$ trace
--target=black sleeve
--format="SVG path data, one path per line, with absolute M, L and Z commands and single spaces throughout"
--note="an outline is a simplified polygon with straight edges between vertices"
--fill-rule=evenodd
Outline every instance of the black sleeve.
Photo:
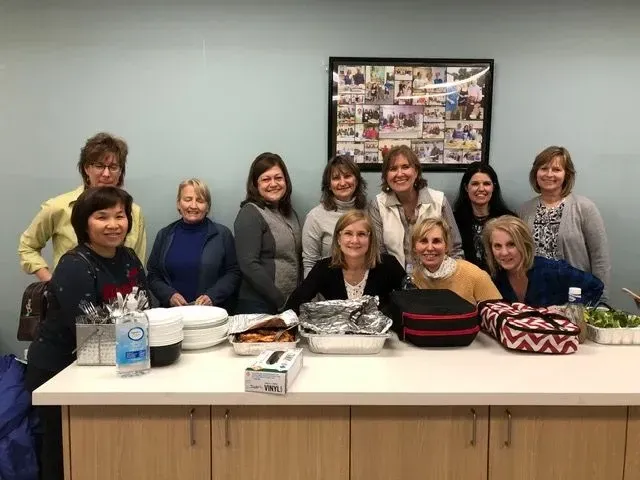
M 292 293 L 286 303 L 285 309 L 292 309 L 297 313 L 299 313 L 299 309 L 301 304 L 311 301 L 321 290 L 325 281 L 329 266 L 329 259 L 322 259 L 317 262 L 303 281 Z
M 386 272 L 387 277 L 391 290 L 396 290 L 401 288 L 402 282 L 406 274 L 405 269 L 401 265 L 395 256 L 391 255 L 383 255 L 383 260 Z
M 50 283 L 48 287 L 49 294 L 53 295 L 60 309 L 58 318 L 64 323 L 66 328 L 75 329 L 76 318 L 83 314 L 78 305 L 82 299 L 98 305 L 100 301 L 96 286 L 94 267 L 81 257 L 72 253 L 64 254 L 55 269 Z
M 150 254 L 147 263 L 148 276 L 147 278 L 150 290 L 158 300 L 162 306 L 168 307 L 170 298 L 176 291 L 172 286 L 164 282 L 162 275 L 161 252 L 165 236 L 164 229 L 157 234 Z

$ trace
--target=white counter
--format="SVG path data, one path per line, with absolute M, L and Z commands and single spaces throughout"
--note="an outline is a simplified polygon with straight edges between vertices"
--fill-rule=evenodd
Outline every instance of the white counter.
M 73 364 L 33 393 L 33 403 L 39 405 L 348 405 L 640 405 L 640 377 L 635 371 L 640 364 L 640 346 L 602 346 L 590 343 L 581 345 L 577 353 L 570 355 L 549 355 L 508 352 L 487 336 L 481 333 L 470 347 L 454 349 L 420 349 L 394 340 L 388 341 L 382 353 L 374 356 L 341 356 L 315 355 L 305 349 L 303 369 L 286 396 L 244 393 L 243 371 L 252 358 L 235 356 L 229 344 L 202 351 L 184 352 L 177 363 L 169 367 L 155 368 L 142 377 L 118 378 L 114 367 L 80 367 Z

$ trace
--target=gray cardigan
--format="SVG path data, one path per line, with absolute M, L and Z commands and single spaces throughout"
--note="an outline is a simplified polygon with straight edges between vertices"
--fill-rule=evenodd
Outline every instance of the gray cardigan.
M 242 273 L 242 280 L 238 296 L 238 311 L 246 313 L 244 306 L 260 304 L 268 311 L 250 312 L 251 313 L 275 313 L 283 307 L 288 297 L 298 285 L 302 278 L 301 257 L 301 231 L 297 215 L 293 210 L 289 217 L 282 216 L 279 212 L 250 203 L 246 203 L 241 208 L 234 223 L 235 242 L 238 264 Z
M 599 211 L 593 202 L 585 197 L 573 194 L 569 194 L 564 201 L 564 207 L 560 223 L 558 238 L 558 256 L 574 267 L 594 275 L 604 283 L 605 288 L 602 297 L 603 301 L 607 299 L 610 285 L 611 265 L 609 248 L 604 223 Z M 540 200 L 539 196 L 524 203 L 519 210 L 519 216 L 533 230 L 537 207 Z

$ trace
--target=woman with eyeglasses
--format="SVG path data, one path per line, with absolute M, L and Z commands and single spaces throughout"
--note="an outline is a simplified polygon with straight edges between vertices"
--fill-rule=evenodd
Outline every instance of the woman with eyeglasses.
M 26 273 L 33 274 L 41 281 L 49 281 L 52 276 L 51 269 L 41 254 L 42 250 L 51 238 L 53 250 L 53 267 L 54 269 L 63 254 L 78 245 L 77 238 L 71 223 L 71 213 L 73 205 L 85 189 L 92 187 L 114 186 L 122 187 L 125 176 L 128 147 L 123 139 L 101 132 L 89 138 L 81 150 L 78 169 L 83 181 L 83 185 L 73 190 L 50 199 L 43 203 L 39 212 L 32 221 L 30 225 L 20 237 L 18 249 L 21 266 Z M 127 235 L 124 245 L 133 249 L 140 260 L 144 263 L 146 250 L 146 234 L 143 216 L 139 206 L 133 203 L 131 232 Z
M 298 312 L 301 304 L 311 301 L 317 294 L 321 294 L 326 300 L 338 300 L 355 299 L 368 295 L 379 297 L 379 308 L 383 309 L 388 304 L 390 292 L 400 288 L 406 272 L 394 256 L 380 253 L 375 230 L 368 215 L 360 210 L 350 210 L 339 218 L 336 224 L 332 239 L 331 256 L 320 260 L 316 263 L 300 286 L 291 295 L 286 306 Z

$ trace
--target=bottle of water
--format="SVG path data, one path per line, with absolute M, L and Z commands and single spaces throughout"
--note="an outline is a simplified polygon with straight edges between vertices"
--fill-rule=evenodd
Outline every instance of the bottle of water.
M 137 376 L 146 373 L 150 368 L 150 350 L 148 334 L 149 326 L 148 318 L 143 312 L 135 311 L 130 311 L 116 317 L 115 327 L 116 329 L 116 368 L 119 375 L 123 377 Z
M 416 289 L 415 284 L 414 286 L 412 278 L 413 270 L 413 264 L 411 263 L 407 263 L 405 268 L 406 274 L 401 283 L 401 289 L 404 290 L 412 290 Z
M 569 287 L 568 300 L 566 307 L 567 317 L 580 328 L 579 343 L 583 343 L 587 336 L 587 329 L 586 322 L 584 318 L 585 311 L 583 303 L 582 303 L 581 288 L 575 287 Z

